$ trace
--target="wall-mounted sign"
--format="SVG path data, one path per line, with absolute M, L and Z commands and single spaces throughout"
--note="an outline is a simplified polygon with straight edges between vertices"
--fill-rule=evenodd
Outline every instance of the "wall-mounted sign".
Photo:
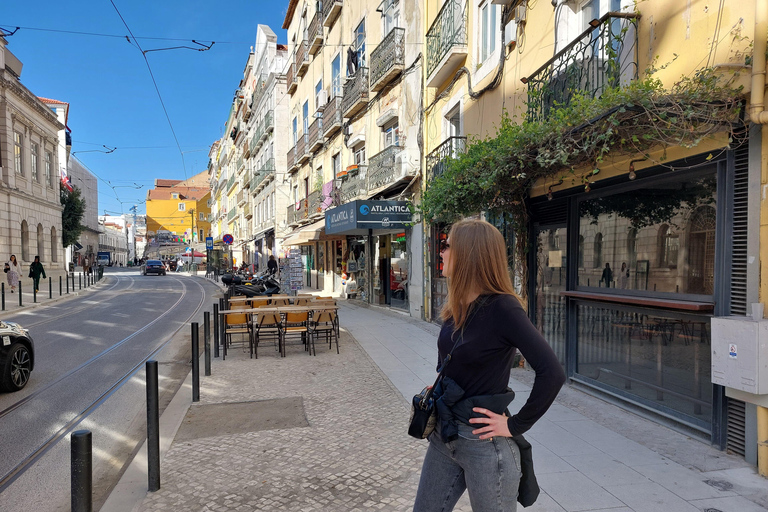
M 230 234 L 225 234 L 222 238 L 222 242 L 227 245 L 231 245 L 234 241 L 234 239 L 232 235 Z
M 411 212 L 406 201 L 379 201 L 357 200 L 326 211 L 325 234 L 367 234 L 369 229 L 380 231 L 384 230 L 402 230 L 408 227 L 412 220 Z

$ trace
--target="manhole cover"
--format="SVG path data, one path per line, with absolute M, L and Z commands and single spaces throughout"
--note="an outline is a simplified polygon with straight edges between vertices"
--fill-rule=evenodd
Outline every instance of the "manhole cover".
M 732 489 L 733 485 L 729 482 L 721 480 L 714 480 L 710 479 L 703 482 L 721 491 L 728 491 Z M 712 508 L 713 512 L 717 509 L 713 509 Z
M 279 429 L 284 429 L 309 426 L 304 410 L 302 396 L 276 399 L 255 401 L 213 404 L 191 405 L 174 440 L 180 441 L 197 439 L 216 436 Z

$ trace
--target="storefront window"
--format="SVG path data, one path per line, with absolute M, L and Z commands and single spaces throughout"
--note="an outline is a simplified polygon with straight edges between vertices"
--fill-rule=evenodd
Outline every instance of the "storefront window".
M 565 364 L 566 327 L 565 316 L 565 299 L 560 293 L 566 290 L 566 271 L 567 265 L 566 252 L 558 248 L 565 246 L 567 232 L 566 228 L 542 228 L 538 230 L 537 243 L 537 268 L 534 318 L 536 327 L 554 350 L 561 364 Z
M 408 309 L 408 268 L 407 237 L 405 232 L 391 235 L 390 249 L 391 251 L 390 272 L 391 305 L 394 307 Z
M 366 273 L 368 265 L 368 258 L 366 252 L 366 241 L 364 237 L 350 237 L 347 241 L 347 245 L 349 252 L 346 265 L 347 277 L 346 292 L 349 298 L 355 298 L 363 300 L 367 300 L 367 284 Z
M 713 169 L 695 178 L 680 176 L 645 186 L 641 192 L 635 190 L 582 200 L 579 204 L 579 228 L 578 285 L 585 287 L 603 287 L 664 293 L 710 295 L 714 293 L 714 268 L 716 217 L 716 173 Z
M 579 304 L 577 308 L 578 374 L 630 394 L 640 401 L 693 419 L 693 423 L 709 428 L 712 404 L 710 329 L 709 316 L 685 315 L 663 310 L 598 306 Z

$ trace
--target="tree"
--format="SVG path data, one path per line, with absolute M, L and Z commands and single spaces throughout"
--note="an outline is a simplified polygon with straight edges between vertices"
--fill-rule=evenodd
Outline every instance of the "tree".
M 74 185 L 71 192 L 66 189 L 63 185 L 60 185 L 60 201 L 64 208 L 62 214 L 62 242 L 64 247 L 68 247 L 77 241 L 84 228 L 82 221 L 86 207 L 86 201 L 81 195 L 80 189 Z

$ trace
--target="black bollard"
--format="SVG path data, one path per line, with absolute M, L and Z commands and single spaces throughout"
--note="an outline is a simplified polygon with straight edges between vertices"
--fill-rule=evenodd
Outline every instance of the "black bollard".
M 66 293 L 68 294 L 70 293 L 69 282 L 69 274 L 67 274 L 66 279 Z
M 19 292 L 19 306 L 23 306 L 22 293 L 22 284 L 20 280 L 19 282 L 18 290 Z
M 219 325 L 220 329 L 220 340 L 222 347 L 222 360 L 226 360 L 227 350 L 227 344 L 225 330 L 226 332 L 226 315 L 221 316 Z M 220 312 L 226 310 L 226 303 L 225 298 L 220 298 L 219 310 Z
M 86 430 L 79 430 L 71 433 L 71 512 L 92 512 L 92 435 L 90 431 Z
M 82 290 L 82 274 L 81 272 L 78 276 L 79 291 L 80 290 Z M 73 288 L 74 286 L 74 281 L 73 283 Z
M 211 368 L 210 325 L 210 312 L 206 311 L 204 313 L 204 350 L 205 372 L 205 376 L 211 376 Z
M 0 283 L 1 287 L 0 293 L 2 300 L 2 309 L 4 312 L 5 308 L 5 292 L 4 283 Z
M 219 305 L 214 303 L 213 308 L 213 320 L 214 342 L 214 357 L 217 358 L 219 357 Z
M 160 466 L 159 443 L 159 411 L 158 388 L 158 361 L 150 360 L 146 362 L 146 387 L 147 421 L 147 442 L 148 474 L 148 491 L 154 492 L 160 489 Z
M 59 293 L 61 297 L 62 295 L 62 277 L 60 274 L 59 279 Z
M 192 402 L 199 402 L 199 329 L 197 321 L 191 324 L 192 360 L 192 381 L 193 391 Z
M 52 277 L 49 277 L 49 299 L 52 299 Z
M 36 303 L 37 301 L 37 290 L 34 286 L 34 281 L 33 284 L 33 303 Z

